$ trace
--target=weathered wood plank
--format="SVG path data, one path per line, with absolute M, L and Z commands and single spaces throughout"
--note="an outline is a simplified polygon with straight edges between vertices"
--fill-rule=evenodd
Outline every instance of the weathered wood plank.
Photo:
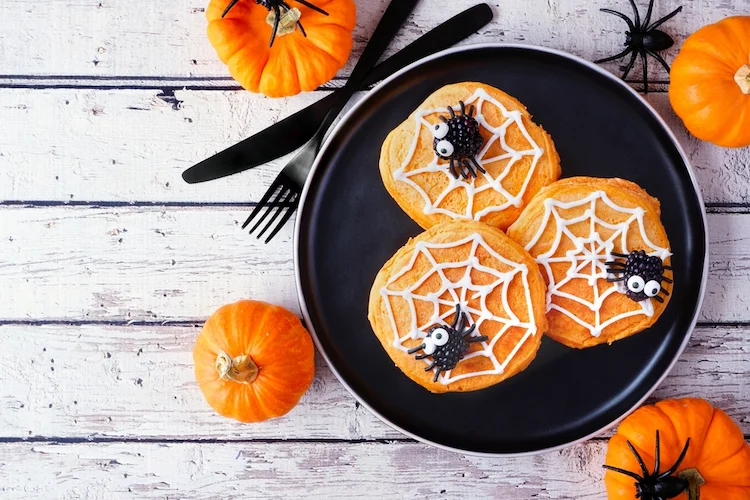
M 298 312 L 292 261 L 292 224 L 288 224 L 267 247 L 238 228 L 250 210 L 244 207 L 33 207 L 0 206 L 0 270 L 4 286 L 0 288 L 0 320 L 29 320 L 178 321 L 202 320 L 220 305 L 245 296 L 280 304 Z M 750 257 L 750 214 L 710 214 L 711 261 L 707 295 L 701 317 L 704 322 L 750 321 L 750 268 L 745 264 Z
M 268 100 L 243 92 L 197 91 L 176 91 L 175 97 L 159 96 L 158 90 L 51 90 L 1 89 L 0 94 L 0 118 L 4 131 L 0 138 L 0 200 L 50 200 L 68 202 L 90 201 L 239 202 L 258 200 L 289 158 L 283 158 L 239 175 L 199 185 L 186 185 L 180 177 L 184 169 L 324 96 L 323 91 L 283 100 Z M 750 148 L 730 150 L 703 143 L 689 135 L 671 110 L 667 94 L 649 94 L 648 99 L 676 133 L 694 164 L 706 202 L 737 203 L 750 201 L 750 176 L 746 167 L 750 162 Z
M 0 445 L 0 493 L 7 498 L 133 498 L 179 498 L 183 499 L 226 498 L 286 499 L 291 498 L 352 498 L 364 493 L 367 498 L 492 498 L 507 500 L 550 499 L 604 499 L 602 462 L 606 451 L 605 442 L 598 441 L 542 456 L 514 459 L 468 457 L 413 443 L 308 444 L 302 443 L 256 443 L 217 444 L 199 443 L 164 444 L 137 443 L 97 444 L 92 443 L 74 444 L 17 443 Z
M 192 347 L 200 328 L 191 326 L 23 325 L 0 325 L 0 380 L 0 437 L 24 438 L 41 436 L 85 438 L 94 437 L 133 439 L 383 439 L 403 437 L 357 404 L 319 358 L 315 381 L 297 408 L 283 418 L 260 424 L 246 425 L 220 417 L 204 402 L 193 376 Z M 698 329 L 675 369 L 655 394 L 656 398 L 695 396 L 707 398 L 738 420 L 746 434 L 750 434 L 750 386 L 744 382 L 750 378 L 750 328 L 719 327 Z
M 2 73 L 20 75 L 150 76 L 206 77 L 227 75 L 227 71 L 216 56 L 205 35 L 206 23 L 204 11 L 206 0 L 183 0 L 156 5 L 145 0 L 136 0 L 124 3 L 112 0 L 52 0 L 42 3 L 7 1 L 0 4 L 0 15 L 4 22 L 4 42 L 0 47 L 0 60 L 4 61 Z M 593 60 L 619 52 L 624 39 L 625 24 L 620 20 L 597 11 L 599 6 L 585 0 L 518 0 L 509 2 L 492 2 L 496 15 L 496 20 L 467 42 L 520 42 L 560 48 Z M 710 8 L 698 1 L 664 0 L 657 4 L 654 15 L 659 18 L 682 4 L 684 8 L 677 21 L 670 22 L 663 28 L 675 38 L 677 47 L 685 37 L 703 25 L 745 11 L 745 0 L 727 0 L 713 3 Z M 431 2 L 421 1 L 388 52 L 392 53 L 446 19 L 477 2 L 473 0 L 443 2 L 438 10 Z M 387 4 L 387 0 L 370 0 L 357 3 L 358 16 L 352 62 L 358 57 Z M 614 0 L 606 6 L 631 14 L 629 6 L 624 0 Z M 655 77 L 665 78 L 662 69 L 653 64 Z M 352 65 L 351 61 L 340 74 L 348 74 Z M 617 62 L 609 66 L 616 71 Z

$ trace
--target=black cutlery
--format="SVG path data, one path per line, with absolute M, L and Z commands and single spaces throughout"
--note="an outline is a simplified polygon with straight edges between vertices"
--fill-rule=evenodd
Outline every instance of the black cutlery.
M 189 183 L 197 183 L 220 178 L 244 171 L 282 156 L 298 148 L 314 135 L 332 107 L 338 102 L 344 89 L 342 88 L 289 117 L 191 167 L 183 172 L 183 179 Z M 427 33 L 372 69 L 358 88 L 363 89 L 387 77 L 406 66 L 422 58 L 451 46 L 473 34 L 491 21 L 493 14 L 488 5 L 484 3 L 471 7 Z

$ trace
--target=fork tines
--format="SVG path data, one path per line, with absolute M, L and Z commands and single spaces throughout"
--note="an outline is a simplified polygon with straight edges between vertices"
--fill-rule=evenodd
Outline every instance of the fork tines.
M 262 229 L 257 235 L 258 240 L 268 230 L 286 209 L 286 212 L 280 221 L 279 221 L 264 242 L 268 243 L 272 239 L 291 217 L 297 207 L 300 193 L 299 188 L 292 180 L 288 178 L 285 174 L 281 173 L 276 179 L 266 192 L 242 226 L 244 230 L 263 209 L 266 209 L 249 231 L 249 234 L 253 234 L 263 222 L 271 215 L 271 217 Z

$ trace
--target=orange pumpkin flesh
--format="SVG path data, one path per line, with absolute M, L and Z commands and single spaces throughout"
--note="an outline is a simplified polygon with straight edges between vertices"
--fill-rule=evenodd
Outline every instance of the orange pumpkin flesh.
M 240 0 L 225 16 L 221 17 L 230 0 L 211 0 L 206 10 L 208 37 L 222 62 L 228 65 L 231 76 L 246 89 L 273 97 L 279 97 L 295 95 L 302 91 L 312 91 L 333 78 L 348 59 L 353 44 L 351 33 L 356 23 L 356 6 L 353 0 L 314 0 L 315 5 L 325 10 L 329 15 L 324 15 L 296 2 L 290 2 L 294 8 L 299 9 L 307 37 L 291 25 L 292 32 L 285 35 L 278 33 L 273 46 L 268 47 L 273 27 L 266 21 L 270 11 L 253 0 Z
M 194 348 L 195 376 L 207 402 L 220 414 L 244 422 L 257 422 L 284 415 L 293 408 L 310 385 L 314 374 L 314 348 L 309 334 L 295 315 L 284 308 L 257 301 L 244 300 L 220 308 L 208 319 L 199 335 Z
M 656 430 L 659 430 L 661 449 L 661 472 L 665 471 L 676 462 L 688 438 L 690 442 L 687 454 L 677 471 L 690 481 L 705 482 L 699 486 L 700 500 L 750 500 L 750 447 L 744 439 L 742 431 L 722 410 L 714 408 L 707 402 L 700 399 L 689 398 L 668 400 L 641 407 L 623 421 L 609 443 L 605 464 L 641 474 L 640 466 L 627 445 L 628 441 L 633 445 L 651 472 L 655 463 L 655 450 Z M 635 480 L 622 474 L 607 470 L 604 478 L 609 500 L 633 500 L 636 494 Z M 674 498 L 682 500 L 689 500 L 689 493 L 685 492 Z
M 686 39 L 671 68 L 669 95 L 673 109 L 682 119 L 689 131 L 697 137 L 724 147 L 741 147 L 750 145 L 750 16 L 734 16 L 700 29 Z

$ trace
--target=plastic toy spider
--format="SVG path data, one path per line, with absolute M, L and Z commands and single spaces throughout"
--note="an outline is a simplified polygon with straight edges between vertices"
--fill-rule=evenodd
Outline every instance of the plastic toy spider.
M 669 283 L 674 282 L 669 278 L 662 276 L 665 270 L 672 270 L 671 266 L 664 266 L 661 259 L 656 256 L 648 256 L 644 250 L 632 251 L 629 255 L 612 252 L 612 257 L 627 259 L 624 263 L 616 260 L 605 262 L 610 267 L 605 270 L 611 274 L 618 274 L 622 276 L 606 279 L 610 282 L 626 282 L 626 295 L 632 300 L 637 302 L 651 298 L 663 303 L 665 299 L 657 294 L 661 292 L 669 296 L 668 291 L 660 285 L 662 281 Z
M 461 111 L 457 116 L 452 107 L 447 107 L 451 117 L 440 116 L 441 122 L 434 125 L 432 129 L 434 138 L 433 145 L 434 151 L 439 157 L 450 161 L 449 171 L 457 180 L 460 174 L 465 179 L 478 176 L 476 170 L 487 173 L 475 158 L 485 141 L 479 132 L 479 124 L 473 116 L 475 107 L 471 105 L 467 114 L 465 105 L 463 101 L 459 101 Z
M 432 356 L 432 362 L 424 371 L 429 371 L 436 367 L 438 368 L 432 381 L 437 381 L 441 373 L 453 369 L 457 364 L 468 352 L 470 348 L 470 343 L 480 342 L 488 340 L 488 336 L 470 336 L 475 329 L 475 324 L 466 330 L 464 330 L 466 323 L 466 315 L 460 311 L 460 307 L 457 303 L 455 317 L 451 326 L 443 325 L 436 325 L 430 329 L 422 344 L 408 350 L 408 354 L 413 354 L 422 349 L 423 354 L 417 355 L 416 359 L 421 360 Z
M 625 34 L 626 38 L 625 43 L 626 49 L 620 53 L 613 56 L 593 61 L 598 64 L 618 59 L 632 53 L 629 63 L 619 69 L 624 71 L 621 78 L 624 80 L 633 68 L 637 55 L 642 56 L 644 93 L 648 93 L 648 63 L 647 56 L 653 56 L 665 69 L 669 74 L 670 70 L 668 63 L 657 53 L 671 47 L 674 43 L 673 39 L 666 33 L 656 28 L 673 17 L 682 10 L 682 5 L 662 18 L 650 24 L 654 0 L 650 0 L 647 13 L 643 23 L 641 23 L 639 13 L 634 0 L 629 0 L 634 12 L 634 20 L 629 19 L 625 14 L 609 9 L 599 9 L 603 12 L 609 13 L 621 18 L 626 22 L 629 29 Z
M 283 0 L 256 0 L 256 4 L 262 5 L 269 11 L 273 10 L 275 14 L 271 37 L 269 46 L 272 47 L 279 27 L 280 20 L 282 16 L 281 9 L 287 12 L 291 11 L 291 8 L 287 2 Z M 329 15 L 326 11 L 305 0 L 294 0 L 299 3 L 327 16 Z M 222 18 L 241 0 L 231 0 L 221 16 Z M 304 37 L 306 37 L 306 33 L 302 24 L 298 19 L 296 23 Z
M 660 463 L 660 445 L 659 430 L 656 431 L 655 464 L 653 474 L 649 472 L 642 458 L 631 443 L 627 440 L 627 445 L 637 460 L 641 468 L 643 476 L 630 471 L 607 465 L 602 466 L 606 469 L 632 477 L 637 480 L 635 484 L 636 492 L 635 498 L 641 498 L 645 500 L 662 500 L 674 498 L 689 489 L 689 481 L 684 478 L 672 476 L 686 456 L 689 447 L 690 439 L 688 438 L 682 452 L 673 466 L 663 473 L 659 473 Z

